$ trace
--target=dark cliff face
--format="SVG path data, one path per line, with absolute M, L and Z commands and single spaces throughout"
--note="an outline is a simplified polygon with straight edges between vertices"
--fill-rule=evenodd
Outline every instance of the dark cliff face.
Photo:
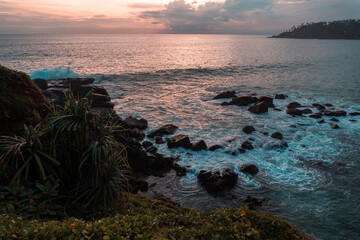
M 310 39 L 360 39 L 360 20 L 342 20 L 344 21 L 324 22 L 312 23 L 300 24 L 302 25 L 292 27 L 291 29 L 282 33 L 271 37 L 276 38 L 287 38 Z
M 47 115 L 49 103 L 42 92 L 32 80 L 25 73 L 12 70 L 0 65 L 0 135 L 6 134 L 7 135 L 15 134 L 24 123 L 30 124 L 30 123 L 34 124 L 38 123 L 41 119 Z

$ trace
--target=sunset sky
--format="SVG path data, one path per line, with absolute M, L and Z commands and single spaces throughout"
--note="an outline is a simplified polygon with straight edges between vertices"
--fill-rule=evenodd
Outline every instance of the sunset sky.
M 274 34 L 303 22 L 329 21 L 356 18 L 360 18 L 360 0 L 210 0 L 176 0 L 172 1 L 166 0 L 153 0 L 149 1 L 141 0 L 0 0 L 0 34 L 19 33 L 203 33 L 226 34 Z

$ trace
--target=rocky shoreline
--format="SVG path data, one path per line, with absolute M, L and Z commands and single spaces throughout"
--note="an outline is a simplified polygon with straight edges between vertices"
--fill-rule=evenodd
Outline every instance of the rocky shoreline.
M 65 101 L 65 93 L 71 90 L 75 96 L 80 98 L 93 89 L 92 107 L 101 113 L 105 120 L 121 124 L 125 130 L 116 134 L 116 140 L 126 146 L 128 160 L 133 172 L 129 182 L 131 186 L 130 190 L 134 193 L 148 191 L 155 183 L 149 186 L 147 176 L 162 177 L 172 169 L 178 177 L 186 175 L 187 168 L 178 164 L 179 158 L 174 156 L 168 156 L 158 153 L 157 145 L 166 144 L 168 148 L 185 148 L 194 151 L 218 151 L 224 148 L 222 142 L 208 147 L 204 140 L 200 140 L 194 143 L 191 142 L 189 136 L 182 134 L 176 134 L 178 127 L 172 124 L 164 125 L 146 135 L 143 131 L 148 128 L 148 121 L 144 119 L 138 119 L 130 116 L 122 120 L 115 111 L 109 95 L 105 88 L 98 84 L 93 83 L 94 79 L 88 78 L 76 78 L 72 79 L 57 79 L 51 80 L 35 79 L 34 81 L 44 93 L 50 103 L 57 107 L 63 106 Z M 247 107 L 252 114 L 261 114 L 271 111 L 283 111 L 294 118 L 299 117 L 315 118 L 318 124 L 328 123 L 330 128 L 337 129 L 341 128 L 337 123 L 339 118 L 345 116 L 358 116 L 360 112 L 354 112 L 348 113 L 342 110 L 336 109 L 331 103 L 314 103 L 310 106 L 304 106 L 296 102 L 289 102 L 284 110 L 276 107 L 276 101 L 286 101 L 287 97 L 284 93 L 273 96 L 262 96 L 258 97 L 254 94 L 247 96 L 237 96 L 235 91 L 226 91 L 217 95 L 212 99 L 232 99 L 221 103 L 221 107 L 232 105 Z M 230 189 L 236 185 L 239 176 L 232 168 L 225 167 L 213 172 L 201 170 L 197 177 L 198 183 L 213 196 L 221 195 L 226 189 Z M 272 133 L 261 132 L 264 136 L 268 136 L 272 141 L 270 148 L 282 150 L 289 147 L 282 133 L 277 131 Z M 261 206 L 267 199 L 249 195 L 242 201 L 252 209 Z M 232 151 L 231 155 L 238 155 L 254 149 L 252 142 L 254 139 L 250 137 L 239 146 L 237 150 Z M 239 170 L 254 177 L 259 171 L 256 165 L 248 163 L 244 163 Z M 171 199 L 159 192 L 154 192 L 154 198 L 174 203 Z M 255 126 L 244 126 L 242 130 L 248 135 L 257 131 Z M 356 121 L 354 118 L 349 121 Z

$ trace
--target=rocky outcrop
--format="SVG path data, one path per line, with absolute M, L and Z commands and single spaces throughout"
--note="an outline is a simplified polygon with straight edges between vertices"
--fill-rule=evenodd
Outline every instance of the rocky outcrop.
M 238 178 L 238 174 L 234 172 L 231 168 L 225 167 L 222 172 L 221 174 L 220 171 L 214 171 L 213 173 L 209 171 L 201 170 L 198 176 L 197 177 L 199 183 L 210 193 L 215 193 L 223 191 L 226 189 L 233 187 L 237 182 Z
M 136 128 L 138 128 L 140 130 L 146 129 L 148 125 L 148 124 L 147 120 L 143 119 L 137 119 L 131 116 L 130 116 L 126 118 L 125 117 L 124 123 L 127 127 L 131 129 Z
M 150 138 L 154 138 L 156 136 L 160 136 L 174 134 L 178 128 L 178 127 L 172 124 L 167 124 L 159 128 L 148 134 L 149 139 Z

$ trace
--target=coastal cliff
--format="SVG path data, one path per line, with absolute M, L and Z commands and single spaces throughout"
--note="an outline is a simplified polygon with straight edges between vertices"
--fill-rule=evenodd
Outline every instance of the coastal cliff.
M 353 20 L 347 20 L 328 22 L 306 23 L 307 24 L 302 23 L 301 25 L 295 26 L 288 30 L 277 35 L 272 36 L 272 38 L 286 38 L 309 39 L 360 39 L 360 20 L 356 20 L 352 19 Z

